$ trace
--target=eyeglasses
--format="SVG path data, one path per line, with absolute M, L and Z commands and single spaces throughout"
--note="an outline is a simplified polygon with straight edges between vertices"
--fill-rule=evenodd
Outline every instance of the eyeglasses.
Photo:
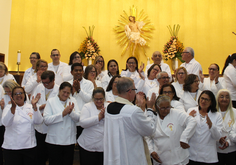
M 12 93 L 11 91 L 5 91 L 4 95 L 8 95 Z
M 133 65 L 137 63 L 134 62 L 128 62 L 129 65 Z
M 159 110 L 163 111 L 165 110 L 169 110 L 174 107 L 169 106 L 171 107 L 159 107 L 158 105 L 156 106 L 160 109 Z
M 199 80 L 195 80 L 194 83 L 199 83 L 200 81 Z
M 58 54 L 54 54 L 52 55 L 51 56 L 55 57 L 60 55 Z
M 95 102 L 96 101 L 103 101 L 105 99 L 103 98 L 93 98 Z
M 90 71 L 90 73 L 94 73 L 95 75 L 96 71 Z
M 136 91 L 138 89 L 129 89 L 125 92 L 130 92 L 128 91 L 132 90 Z
M 212 68 L 208 68 L 209 71 L 213 70 L 211 71 L 216 71 L 218 69 Z
M 105 61 L 100 60 L 102 61 L 98 60 L 97 63 L 103 63 Z
M 49 66 L 46 65 L 44 66 L 38 66 L 41 68 L 47 68 Z
M 186 53 L 190 53 L 188 52 L 182 52 L 182 54 Z
M 201 102 L 202 101 L 205 101 L 208 102 L 212 100 L 202 97 L 200 97 Z
M 161 79 L 170 79 L 170 77 L 161 77 Z
M 31 60 L 37 59 L 39 58 L 33 57 L 28 58 Z
M 163 94 L 169 94 L 167 95 L 174 93 L 171 91 L 163 91 Z
M 222 95 L 218 98 L 225 99 L 223 98 L 227 99 L 231 99 L 229 98 L 231 97 Z
M 15 96 L 25 94 L 22 92 L 17 92 L 19 93 L 14 93 Z
M 176 74 L 180 75 L 184 75 L 186 73 L 182 72 L 179 72 Z
M 80 59 L 82 57 L 78 56 L 75 56 L 74 59 L 78 59 L 76 58 Z

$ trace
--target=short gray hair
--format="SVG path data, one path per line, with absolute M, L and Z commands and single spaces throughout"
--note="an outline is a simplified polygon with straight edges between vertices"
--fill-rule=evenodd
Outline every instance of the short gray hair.
M 194 52 L 193 48 L 189 47 L 184 48 L 188 51 L 186 52 L 189 52 L 192 56 L 193 58 L 194 56 Z
M 159 95 L 156 100 L 155 103 L 155 108 L 159 115 L 159 111 L 157 107 L 159 107 L 162 102 L 167 102 L 171 103 L 170 97 L 165 95 Z
M 123 94 L 127 92 L 127 90 L 128 90 L 132 87 L 134 82 L 133 81 L 131 78 L 127 77 L 122 77 L 118 79 L 117 86 L 118 94 Z
M 167 72 L 163 71 L 161 72 L 159 72 L 157 76 L 157 80 L 161 78 L 161 75 L 165 73 L 168 74 Z

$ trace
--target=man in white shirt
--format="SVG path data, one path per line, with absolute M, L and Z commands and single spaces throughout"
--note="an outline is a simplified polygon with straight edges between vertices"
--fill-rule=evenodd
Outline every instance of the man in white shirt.
M 41 95 L 41 96 L 37 104 L 36 104 L 42 115 L 43 116 L 44 109 L 46 105 L 48 99 L 54 97 L 58 95 L 59 90 L 59 86 L 56 84 L 55 83 L 55 75 L 53 71 L 46 71 L 42 73 L 41 78 L 42 83 L 39 84 L 36 88 L 33 94 L 34 98 L 39 92 Z M 43 123 L 39 125 L 35 125 L 36 138 L 37 144 L 36 151 L 37 149 L 37 157 L 36 157 L 38 165 L 46 164 L 47 158 L 48 160 L 47 146 L 45 141 L 47 133 L 47 126 Z
M 145 156 L 145 150 L 147 146 L 143 138 L 145 136 L 151 136 L 155 130 L 156 124 L 156 113 L 151 109 L 154 104 L 155 97 L 153 94 L 151 99 L 147 101 L 147 114 L 145 117 L 144 111 L 140 107 L 144 104 L 144 97 L 141 93 L 136 95 L 134 83 L 132 79 L 127 77 L 120 77 L 117 83 L 118 96 L 115 102 L 111 103 L 107 107 L 105 116 L 104 133 L 104 165 L 144 165 L 151 164 L 149 150 Z M 134 100 L 135 94 L 136 96 L 137 106 L 133 105 L 132 102 Z
M 91 101 L 92 99 L 92 94 L 94 87 L 93 83 L 90 81 L 83 78 L 83 75 L 84 73 L 82 64 L 78 63 L 73 63 L 71 67 L 71 73 L 73 76 L 73 80 L 67 81 L 73 86 L 73 90 L 72 94 L 73 96 L 76 100 L 79 107 L 80 112 L 81 111 L 85 103 L 87 103 Z M 79 123 L 77 123 L 77 139 L 81 133 L 83 129 L 79 125 Z
M 30 59 L 30 62 L 32 65 L 33 66 L 25 71 L 21 85 L 23 87 L 25 86 L 30 77 L 34 74 L 35 74 L 34 70 L 35 71 L 37 61 L 40 59 L 40 54 L 37 52 L 32 52 L 29 59 Z
M 162 61 L 162 55 L 159 51 L 155 51 L 152 56 L 152 59 L 154 63 L 150 64 L 146 66 L 146 70 L 145 72 L 147 76 L 147 72 L 150 67 L 154 64 L 156 64 L 160 65 L 162 71 L 163 71 L 167 72 L 170 78 L 170 81 L 172 81 L 172 77 L 170 68 L 168 64 L 167 64 Z
M 181 56 L 182 56 L 182 60 L 186 61 L 184 62 L 186 63 L 183 63 L 179 66 L 182 67 L 186 68 L 186 69 L 189 75 L 190 74 L 194 74 L 198 76 L 200 80 L 199 71 L 203 72 L 202 71 L 202 69 L 201 64 L 194 59 L 194 52 L 193 48 L 190 47 L 186 47 L 182 53 Z
M 55 74 L 55 83 L 60 86 L 60 85 L 63 81 L 63 70 L 65 66 L 69 66 L 65 63 L 60 61 L 60 57 L 61 57 L 59 50 L 55 49 L 54 48 L 51 52 L 51 55 L 50 56 L 52 60 L 52 62 L 48 64 L 48 70 L 50 70 L 54 72 Z

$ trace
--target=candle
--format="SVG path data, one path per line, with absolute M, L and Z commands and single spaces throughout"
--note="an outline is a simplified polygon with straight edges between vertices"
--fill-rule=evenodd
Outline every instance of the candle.
M 17 52 L 17 63 L 20 63 L 21 55 L 21 51 L 19 49 Z

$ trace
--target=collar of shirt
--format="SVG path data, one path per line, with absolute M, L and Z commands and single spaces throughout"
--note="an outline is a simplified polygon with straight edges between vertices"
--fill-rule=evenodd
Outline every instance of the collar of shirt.
M 115 100 L 116 102 L 124 104 L 133 105 L 130 101 L 124 98 L 118 96 Z

